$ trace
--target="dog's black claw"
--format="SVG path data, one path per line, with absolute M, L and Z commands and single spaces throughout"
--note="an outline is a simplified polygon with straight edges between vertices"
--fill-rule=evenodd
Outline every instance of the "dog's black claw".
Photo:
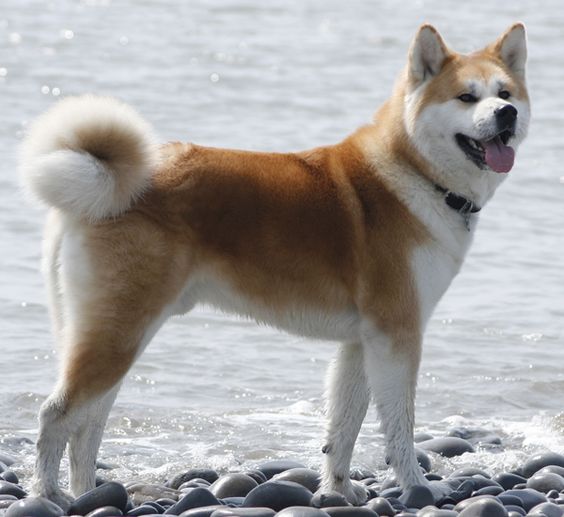
M 323 454 L 327 454 L 330 453 L 331 449 L 331 445 L 329 444 L 325 444 L 322 448 L 321 450 Z

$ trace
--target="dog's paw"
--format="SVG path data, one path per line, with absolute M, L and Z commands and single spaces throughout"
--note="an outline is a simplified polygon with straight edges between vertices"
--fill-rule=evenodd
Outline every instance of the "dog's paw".
M 35 495 L 43 497 L 49 500 L 59 506 L 62 510 L 66 512 L 74 501 L 74 498 L 69 494 L 61 490 L 51 490 L 53 491 L 44 490 L 34 494 Z
M 449 495 L 453 492 L 453 487 L 444 481 L 430 481 L 427 486 L 431 490 L 435 503 L 439 502 L 440 500 Z
M 338 484 L 330 486 L 323 484 L 316 494 L 320 494 L 332 492 L 337 492 L 343 495 L 349 503 L 355 506 L 363 505 L 368 499 L 369 493 L 365 486 L 355 481 L 346 480 Z
M 360 483 L 355 481 L 351 481 L 348 493 L 343 494 L 346 498 L 352 505 L 359 506 L 364 504 L 368 500 L 369 494 L 368 489 L 364 485 Z

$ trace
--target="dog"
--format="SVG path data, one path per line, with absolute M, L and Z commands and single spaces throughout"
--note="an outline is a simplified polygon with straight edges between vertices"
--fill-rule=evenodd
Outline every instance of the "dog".
M 389 100 L 377 112 L 372 121 L 338 144 L 295 153 L 252 152 L 214 148 L 178 142 L 158 146 L 150 126 L 129 106 L 112 98 L 89 95 L 65 98 L 32 123 L 22 145 L 21 174 L 30 192 L 50 207 L 43 252 L 54 332 L 63 352 L 58 383 L 41 408 L 33 491 L 67 508 L 72 498 L 58 483 L 60 461 L 68 442 L 71 493 L 76 497 L 94 488 L 96 458 L 105 423 L 124 375 L 168 316 L 189 312 L 197 303 L 205 303 L 304 336 L 337 341 L 340 347 L 327 375 L 327 421 L 321 491 L 339 491 L 352 504 L 360 505 L 368 498 L 366 489 L 348 478 L 353 448 L 372 396 L 385 434 L 386 453 L 402 487 L 427 486 L 437 501 L 448 489 L 423 477 L 413 446 L 414 402 L 424 329 L 436 305 L 458 271 L 473 238 L 479 214 L 512 167 L 516 150 L 526 136 L 530 112 L 525 73 L 527 54 L 525 26 L 517 22 L 486 48 L 464 56 L 450 49 L 433 25 L 421 25 L 410 47 L 407 64 Z

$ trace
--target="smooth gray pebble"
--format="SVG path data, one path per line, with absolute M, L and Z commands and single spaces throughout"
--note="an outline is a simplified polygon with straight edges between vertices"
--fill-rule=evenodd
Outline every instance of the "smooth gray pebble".
M 348 507 L 327 507 L 323 509 L 324 511 L 332 517 L 380 517 L 374 510 L 365 506 L 360 507 L 358 506 L 350 506 Z
M 215 470 L 206 468 L 194 468 L 187 471 L 180 473 L 175 476 L 168 482 L 167 482 L 166 486 L 177 490 L 179 486 L 186 482 L 196 478 L 200 478 L 212 483 L 219 479 L 219 474 Z
M 313 497 L 313 493 L 301 485 L 297 483 L 289 481 L 283 481 L 271 480 L 256 487 L 246 496 L 243 506 L 248 507 L 269 507 L 276 511 L 292 506 L 309 506 Z
M 317 508 L 345 506 L 349 506 L 349 505 L 346 499 L 341 493 L 334 491 L 328 492 L 319 492 L 315 493 L 311 501 L 311 505 Z
M 199 507 L 190 509 L 183 512 L 178 517 L 209 517 L 217 510 L 224 508 L 224 506 L 220 504 L 221 505 L 212 505 Z
M 59 506 L 45 498 L 41 497 L 29 497 L 12 503 L 6 512 L 5 517 L 24 517 L 32 515 L 35 517 L 60 517 L 66 514 Z
M 271 479 L 275 480 L 292 481 L 298 483 L 314 493 L 319 489 L 321 478 L 320 474 L 312 469 L 304 468 L 292 468 L 276 475 Z
M 88 513 L 85 517 L 118 517 L 124 514 L 118 507 L 112 506 L 105 506 L 96 509 Z
M 417 517 L 457 517 L 458 513 L 453 510 L 439 509 L 433 506 L 428 506 L 416 512 Z
M 528 512 L 527 517 L 562 517 L 564 514 L 564 507 L 551 503 L 547 502 L 546 503 L 542 503 L 534 507 Z
M 420 509 L 426 506 L 434 504 L 434 497 L 431 491 L 428 487 L 424 486 L 415 486 L 409 488 L 403 492 L 399 499 L 406 507 L 411 508 L 415 508 Z
M 547 502 L 546 496 L 542 493 L 530 488 L 524 488 L 519 490 L 512 489 L 505 492 L 504 495 L 514 495 L 521 499 L 523 503 L 523 507 L 527 512 L 535 506 L 544 502 Z
M 442 438 L 436 438 L 418 443 L 417 446 L 426 451 L 431 451 L 448 458 L 459 456 L 467 452 L 471 453 L 475 452 L 474 448 L 468 441 L 461 438 L 453 437 L 444 437 Z
M 563 455 L 550 451 L 548 452 L 536 454 L 528 458 L 522 467 L 523 475 L 528 478 L 542 468 L 551 465 L 555 465 L 564 467 L 564 455 Z
M 564 489 L 564 478 L 557 474 L 552 472 L 546 472 L 542 473 L 540 472 L 535 474 L 526 481 L 527 488 L 531 488 L 537 490 L 541 492 L 546 493 L 552 490 L 555 490 L 559 492 Z
M 191 509 L 207 506 L 220 505 L 219 500 L 206 488 L 200 487 L 202 488 L 195 488 L 190 491 L 176 503 L 165 510 L 165 514 L 179 515 L 184 512 Z
M 377 513 L 381 516 L 386 516 L 390 515 L 391 516 L 395 515 L 395 511 L 390 503 L 386 498 L 382 497 L 377 497 L 368 501 L 365 506 L 371 509 Z
M 219 499 L 230 497 L 244 497 L 254 488 L 258 486 L 257 481 L 248 475 L 240 473 L 230 473 L 222 476 L 211 485 L 209 489 L 213 495 Z
M 210 517 L 234 517 L 232 516 L 241 517 L 273 517 L 276 512 L 270 508 L 262 507 L 250 507 L 248 508 L 242 507 L 234 509 L 235 508 L 222 508 L 215 511 Z
M 73 501 L 68 510 L 68 515 L 86 515 L 96 509 L 107 506 L 114 506 L 124 513 L 128 502 L 128 494 L 125 487 L 120 483 L 112 481 L 95 488 L 82 495 Z
M 283 509 L 276 514 L 276 517 L 329 517 L 328 513 L 321 509 L 308 506 L 294 506 Z
M 0 494 L 12 495 L 20 499 L 24 498 L 27 494 L 21 487 L 13 483 L 4 480 L 0 480 Z
M 467 506 L 459 513 L 459 517 L 507 517 L 507 511 L 501 503 L 492 498 L 492 499 L 487 498 L 478 500 Z
M 297 468 L 305 468 L 305 465 L 299 462 L 292 460 L 273 460 L 264 462 L 256 468 L 263 473 L 267 479 L 271 479 L 275 475 L 290 469 Z

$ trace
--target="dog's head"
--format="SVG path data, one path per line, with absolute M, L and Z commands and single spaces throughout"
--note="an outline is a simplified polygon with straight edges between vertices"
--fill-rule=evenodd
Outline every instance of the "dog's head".
M 411 46 L 405 80 L 404 118 L 408 134 L 412 142 L 430 165 L 436 180 L 446 184 L 447 188 L 475 195 L 485 201 L 513 166 L 516 149 L 525 137 L 529 121 L 529 102 L 525 82 L 525 68 L 527 56 L 525 27 L 520 22 L 511 27 L 492 44 L 477 52 L 467 55 L 458 54 L 448 48 L 435 28 L 427 24 L 420 28 Z

